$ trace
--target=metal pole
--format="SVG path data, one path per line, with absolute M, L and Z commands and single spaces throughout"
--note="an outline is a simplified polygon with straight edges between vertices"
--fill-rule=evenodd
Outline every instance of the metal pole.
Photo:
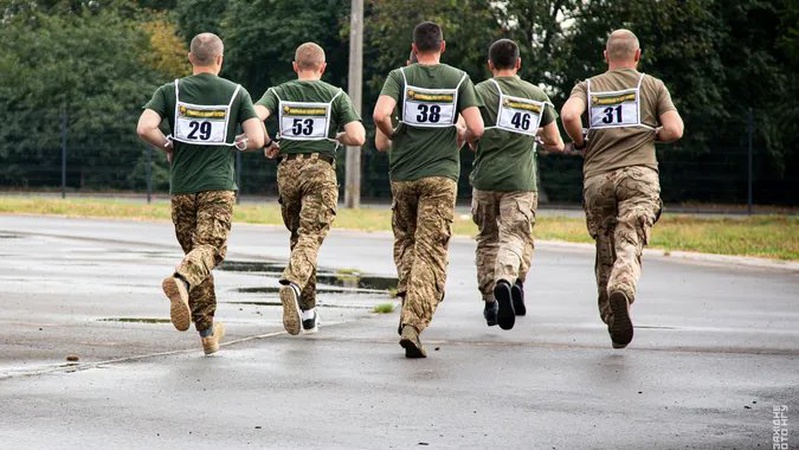
M 348 92 L 357 113 L 361 114 L 362 100 L 363 45 L 363 0 L 351 0 L 351 19 Z M 361 180 L 361 147 L 347 146 L 346 155 L 345 208 L 360 208 Z
M 147 156 L 146 160 L 147 186 L 147 203 L 149 204 L 151 203 L 152 189 L 152 178 L 153 174 L 152 167 L 152 146 L 148 145 L 146 147 L 147 151 L 146 156 Z
M 62 109 L 61 126 L 62 150 L 62 165 L 61 169 L 62 181 L 61 185 L 62 191 L 62 199 L 65 199 L 66 189 L 66 174 L 67 152 L 67 117 L 66 108 Z
M 753 202 L 753 135 L 754 131 L 753 110 L 750 106 L 748 110 L 748 204 L 748 215 L 752 216 Z

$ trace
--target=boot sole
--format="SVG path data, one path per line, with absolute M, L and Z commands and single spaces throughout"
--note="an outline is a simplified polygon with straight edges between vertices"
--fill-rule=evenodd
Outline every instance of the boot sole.
M 508 287 L 498 284 L 494 290 L 494 294 L 495 298 L 498 303 L 498 314 L 497 321 L 500 328 L 504 330 L 509 330 L 513 328 L 515 324 L 515 313 L 512 302 L 510 289 Z
M 301 314 L 297 297 L 293 289 L 289 286 L 280 286 L 279 294 L 283 309 L 283 321 L 284 329 L 291 335 L 298 335 L 301 330 Z
M 400 344 L 405 350 L 405 358 L 426 358 L 426 353 L 423 349 L 416 345 L 416 343 L 409 339 L 401 339 Z
M 632 341 L 634 334 L 634 328 L 629 315 L 628 302 L 627 297 L 622 292 L 615 292 L 610 294 L 609 299 L 609 304 L 614 317 L 610 329 L 610 333 L 613 347 L 618 349 L 626 347 Z
M 171 303 L 170 310 L 170 319 L 175 328 L 180 331 L 185 331 L 189 328 L 191 320 L 191 315 L 188 303 L 188 293 L 185 287 L 180 280 L 174 277 L 166 277 L 162 283 L 162 288 L 165 294 Z

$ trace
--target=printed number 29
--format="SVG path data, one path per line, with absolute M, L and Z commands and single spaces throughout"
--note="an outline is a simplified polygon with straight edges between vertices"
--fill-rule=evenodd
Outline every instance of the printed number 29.
M 419 113 L 416 118 L 419 123 L 431 122 L 432 123 L 438 123 L 441 117 L 440 113 L 441 109 L 439 105 L 429 105 L 419 104 L 418 107 L 418 111 Z
M 309 118 L 307 119 L 294 119 L 292 125 L 292 133 L 296 136 L 303 135 L 310 136 L 313 132 L 313 120 Z
M 209 139 L 211 134 L 211 122 L 203 122 L 191 121 L 189 123 L 190 131 L 188 135 L 187 134 L 188 139 L 199 139 L 204 141 Z M 199 130 L 199 138 L 197 134 Z
M 616 118 L 615 123 L 622 123 L 622 106 L 620 105 L 616 107 L 609 107 L 603 110 L 604 116 L 601 121 L 606 124 L 610 124 L 614 123 L 614 119 L 613 115 L 614 111 L 616 114 Z

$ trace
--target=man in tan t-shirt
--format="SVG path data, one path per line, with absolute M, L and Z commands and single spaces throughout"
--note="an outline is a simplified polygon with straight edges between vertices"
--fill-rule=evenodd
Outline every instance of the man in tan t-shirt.
M 654 142 L 672 142 L 682 138 L 683 122 L 672 102 L 670 93 L 661 80 L 638 72 L 636 68 L 641 55 L 638 39 L 630 30 L 619 29 L 610 34 L 604 53 L 609 71 L 576 84 L 561 111 L 564 128 L 572 139 L 574 149 L 584 151 L 584 205 L 588 230 L 596 243 L 596 258 L 595 267 L 600 317 L 607 325 L 614 348 L 625 348 L 633 339 L 633 327 L 628 309 L 635 299 L 637 283 L 641 273 L 641 254 L 650 237 L 651 229 L 659 217 L 662 206 Z M 583 132 L 582 114 L 587 112 L 588 124 L 587 135 Z

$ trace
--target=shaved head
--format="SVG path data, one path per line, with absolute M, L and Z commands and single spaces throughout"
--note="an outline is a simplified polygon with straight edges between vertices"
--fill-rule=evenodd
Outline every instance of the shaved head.
M 210 66 L 214 64 L 218 56 L 223 55 L 224 50 L 224 46 L 220 38 L 216 35 L 212 33 L 202 33 L 195 36 L 190 43 L 190 52 L 193 58 L 194 64 L 200 66 Z
M 638 38 L 630 31 L 626 29 L 619 29 L 612 32 L 608 38 L 606 46 L 607 58 L 611 61 L 615 62 L 634 61 L 637 52 L 640 48 Z
M 325 52 L 320 46 L 312 42 L 308 42 L 300 45 L 296 50 L 294 60 L 299 70 L 319 70 L 325 63 Z

